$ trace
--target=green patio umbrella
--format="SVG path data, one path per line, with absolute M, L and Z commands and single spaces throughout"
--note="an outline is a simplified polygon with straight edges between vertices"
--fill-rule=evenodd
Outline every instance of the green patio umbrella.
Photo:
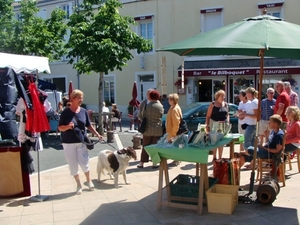
M 260 79 L 259 83 L 262 84 L 262 82 L 264 71 L 264 56 L 283 58 L 300 59 L 300 27 L 299 25 L 287 22 L 280 18 L 266 15 L 266 10 L 263 11 L 264 15 L 244 19 L 244 20 L 205 33 L 201 33 L 195 36 L 173 44 L 158 49 L 155 51 L 167 51 L 175 53 L 181 56 L 192 56 L 215 55 L 235 55 L 260 56 Z M 252 194 L 254 182 L 255 169 L 254 166 L 251 174 L 249 194 Z M 259 85 L 259 99 L 261 99 L 262 89 L 262 85 Z M 256 133 L 255 149 L 257 149 L 258 135 Z M 257 121 L 260 121 L 260 110 L 257 116 Z M 254 151 L 253 160 L 256 160 L 256 151 Z M 259 101 L 258 108 L 260 108 L 261 101 Z M 182 83 L 184 76 L 182 71 L 182 73 Z
M 181 56 L 220 55 L 238 55 L 259 56 L 259 51 L 265 49 L 264 56 L 268 56 L 282 58 L 300 59 L 300 27 L 299 25 L 287 22 L 280 18 L 267 15 L 255 16 L 257 17 L 248 18 L 221 28 L 216 29 L 205 33 L 201 33 L 195 36 L 173 44 L 158 49 L 155 51 L 167 51 L 175 53 Z

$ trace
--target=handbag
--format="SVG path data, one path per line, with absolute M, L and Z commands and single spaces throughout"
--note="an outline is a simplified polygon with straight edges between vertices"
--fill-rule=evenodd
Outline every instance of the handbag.
M 97 144 L 93 142 L 90 138 L 85 135 L 84 138 L 84 142 L 82 142 L 86 145 L 87 149 L 92 150 L 94 149 L 94 145 Z
M 82 130 L 81 129 L 82 134 L 83 132 L 84 140 L 81 142 L 87 146 L 85 147 L 89 150 L 93 150 L 94 149 L 94 145 L 98 143 L 100 141 L 97 141 L 93 142 L 86 134 L 85 136 L 85 132 Z M 76 134 L 75 130 L 73 130 L 78 139 L 81 140 L 77 133 Z M 78 119 L 75 115 L 74 118 L 78 124 Z
M 248 124 L 244 123 L 246 124 L 242 124 L 241 127 L 243 130 L 247 130 L 246 129 L 248 126 Z
M 143 109 L 143 110 L 142 114 L 143 118 L 139 127 L 138 130 L 140 133 L 144 133 L 146 130 L 146 126 L 147 120 L 145 116 L 144 117 L 144 112 L 146 108 L 147 104 L 148 103 L 146 103 Z
M 176 134 L 177 135 L 184 134 L 182 133 L 187 133 L 189 131 L 188 128 L 186 121 L 182 119 L 182 116 L 181 118 L 181 122 L 180 120 L 179 128 Z

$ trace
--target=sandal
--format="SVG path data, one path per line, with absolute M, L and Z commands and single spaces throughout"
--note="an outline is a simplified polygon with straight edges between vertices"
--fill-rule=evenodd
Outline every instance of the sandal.
M 154 169 L 158 168 L 160 166 L 157 164 L 158 165 L 154 164 L 153 164 L 152 167 Z
M 137 168 L 143 168 L 144 166 L 139 164 L 138 163 Z
M 254 167 L 250 164 L 243 167 L 245 168 L 243 169 L 248 170 L 252 170 L 253 168 Z M 255 166 L 255 169 L 257 169 L 257 166 Z
M 177 166 L 182 162 L 180 161 L 173 160 L 175 161 L 171 162 L 171 165 L 176 165 Z
M 245 154 L 243 155 L 252 156 L 247 152 L 249 151 L 242 151 L 239 153 Z

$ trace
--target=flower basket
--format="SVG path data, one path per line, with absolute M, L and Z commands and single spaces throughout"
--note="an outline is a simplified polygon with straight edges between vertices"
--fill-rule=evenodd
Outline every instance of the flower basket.
M 247 84 L 248 82 L 246 78 L 242 77 L 241 77 L 237 79 L 236 80 L 234 83 L 234 85 L 238 86 L 242 86 Z
M 176 88 L 177 86 L 177 89 L 180 89 L 181 87 L 182 80 L 180 79 L 178 79 L 174 84 Z M 184 85 L 187 85 L 188 82 L 187 79 L 184 79 Z

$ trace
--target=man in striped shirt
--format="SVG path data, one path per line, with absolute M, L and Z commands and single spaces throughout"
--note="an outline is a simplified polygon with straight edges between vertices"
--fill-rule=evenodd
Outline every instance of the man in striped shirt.
M 267 98 L 263 99 L 261 103 L 261 119 L 259 123 L 259 127 L 260 143 L 261 144 L 265 143 L 266 142 L 268 137 L 265 137 L 265 131 L 269 129 L 269 119 L 274 113 L 273 106 L 274 106 L 276 101 L 273 97 L 275 93 L 274 89 L 272 88 L 268 88 L 267 91 Z M 264 141 L 264 136 L 265 138 L 265 142 Z

